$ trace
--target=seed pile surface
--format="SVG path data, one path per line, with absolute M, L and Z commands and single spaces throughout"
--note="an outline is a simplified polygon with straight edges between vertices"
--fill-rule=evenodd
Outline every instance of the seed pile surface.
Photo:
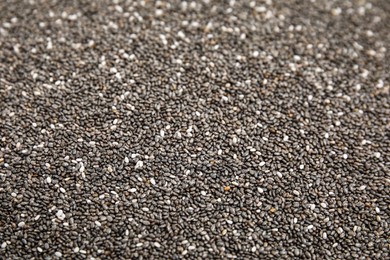
M 0 2 L 0 258 L 149 259 L 252 258 L 389 259 L 390 109 L 389 90 L 390 2 L 386 0 L 294 1 L 275 0 L 255 1 L 80 1 L 13 0 Z

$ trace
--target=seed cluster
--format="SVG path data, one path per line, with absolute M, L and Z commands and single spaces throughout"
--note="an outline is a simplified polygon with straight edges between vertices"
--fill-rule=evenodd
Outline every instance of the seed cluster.
M 389 188 L 390 182 L 390 103 L 389 96 L 390 2 L 386 0 L 351 0 L 177 1 L 133 1 L 121 0 L 83 1 L 11 0 L 0 3 L 0 258 L 47 259 L 67 258 L 72 259 L 202 259 L 271 259 L 290 258 L 321 259 L 388 259 L 390 248 Z

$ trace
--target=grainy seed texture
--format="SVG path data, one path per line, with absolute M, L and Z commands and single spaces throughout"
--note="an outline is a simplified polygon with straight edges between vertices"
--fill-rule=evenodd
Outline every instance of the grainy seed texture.
M 0 7 L 0 259 L 7 259 L 307 259 L 389 259 L 390 111 L 389 88 L 390 0 L 365 0 L 151 1 L 102 0 L 96 1 L 2 0 Z

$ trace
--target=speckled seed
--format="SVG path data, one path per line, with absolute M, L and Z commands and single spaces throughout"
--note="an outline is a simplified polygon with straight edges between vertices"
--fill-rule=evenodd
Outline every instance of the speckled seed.
M 25 226 L 25 222 L 19 222 L 18 225 L 18 227 L 23 228 Z
M 260 162 L 259 166 L 261 167 L 265 165 L 266 164 L 263 160 L 262 162 Z
M 138 161 L 135 166 L 135 169 L 139 169 L 143 167 L 143 161 Z

